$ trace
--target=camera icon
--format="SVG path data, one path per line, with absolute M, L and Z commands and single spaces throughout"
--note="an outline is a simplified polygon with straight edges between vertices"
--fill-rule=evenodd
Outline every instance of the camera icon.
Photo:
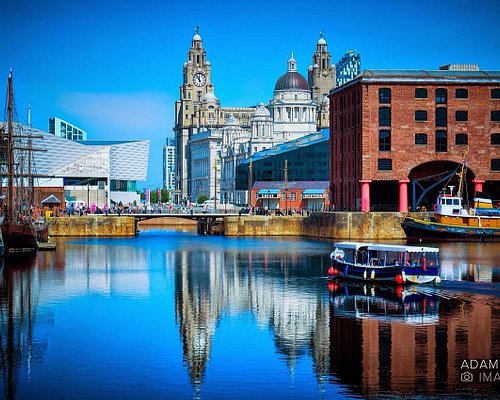
M 460 376 L 461 382 L 465 382 L 468 383 L 473 382 L 473 380 L 474 378 L 472 373 L 467 371 L 465 372 L 463 372 Z

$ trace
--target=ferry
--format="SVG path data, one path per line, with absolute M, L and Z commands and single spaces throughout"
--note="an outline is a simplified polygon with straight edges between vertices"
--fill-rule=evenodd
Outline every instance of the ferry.
M 367 282 L 380 282 L 391 283 L 400 285 L 407 284 L 440 283 L 441 279 L 439 275 L 440 269 L 439 248 L 431 247 L 354 242 L 335 242 L 333 251 L 330 255 L 331 264 L 328 270 L 328 276 Z

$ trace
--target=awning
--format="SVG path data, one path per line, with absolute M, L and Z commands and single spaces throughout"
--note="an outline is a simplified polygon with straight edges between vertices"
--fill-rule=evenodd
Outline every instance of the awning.
M 260 189 L 257 194 L 257 197 L 265 198 L 269 198 L 278 197 L 280 190 L 278 189 Z
M 61 201 L 54 195 L 50 195 L 50 196 L 41 201 L 41 204 L 61 204 Z
M 325 196 L 325 189 L 305 189 L 302 194 L 303 198 L 324 198 Z

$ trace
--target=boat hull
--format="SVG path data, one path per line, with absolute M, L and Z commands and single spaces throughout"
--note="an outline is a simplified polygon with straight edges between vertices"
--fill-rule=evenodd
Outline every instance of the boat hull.
M 4 223 L 2 226 L 2 233 L 4 244 L 4 254 L 8 255 L 11 254 L 31 252 L 36 251 L 38 247 L 35 230 L 31 224 L 8 224 Z
M 406 217 L 401 226 L 405 232 L 406 236 L 409 241 L 454 241 L 458 240 L 467 241 L 500 241 L 500 228 L 490 227 L 483 227 L 467 226 L 444 224 L 431 221 L 427 221 L 409 217 Z
M 347 263 L 334 259 L 332 259 L 332 266 L 335 272 L 333 276 L 345 279 L 366 282 L 379 282 L 395 284 L 415 284 L 436 283 L 440 283 L 439 268 L 429 266 L 424 269 L 422 266 L 383 266 L 381 267 Z

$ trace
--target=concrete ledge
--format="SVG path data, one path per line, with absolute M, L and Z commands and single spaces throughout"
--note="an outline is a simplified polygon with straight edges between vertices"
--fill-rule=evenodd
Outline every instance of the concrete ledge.
M 109 216 L 99 215 L 97 216 L 91 215 L 85 216 L 59 217 L 47 218 L 47 220 L 50 236 L 135 236 L 137 232 L 135 220 L 133 217 L 121 216 Z
M 402 240 L 406 238 L 400 223 L 408 213 L 388 212 L 334 212 L 332 213 L 314 213 L 307 217 L 297 216 L 255 216 L 225 217 L 224 222 L 224 235 L 229 236 L 302 236 L 320 238 L 346 240 Z M 413 214 L 422 217 L 421 213 Z

